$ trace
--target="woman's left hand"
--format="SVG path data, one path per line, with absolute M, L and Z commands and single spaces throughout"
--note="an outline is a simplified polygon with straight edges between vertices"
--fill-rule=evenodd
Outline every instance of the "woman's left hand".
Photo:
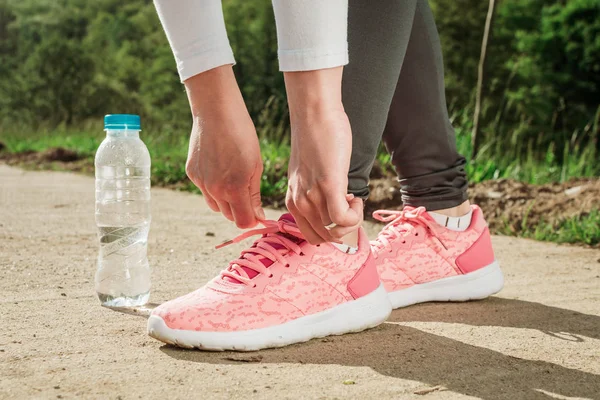
M 348 175 L 352 146 L 352 135 L 349 121 L 341 102 L 341 67 L 332 69 L 304 72 L 285 73 L 292 128 L 292 150 L 288 170 L 289 181 L 286 204 L 306 239 L 313 244 L 336 241 L 359 227 L 363 219 L 363 200 L 347 195 Z

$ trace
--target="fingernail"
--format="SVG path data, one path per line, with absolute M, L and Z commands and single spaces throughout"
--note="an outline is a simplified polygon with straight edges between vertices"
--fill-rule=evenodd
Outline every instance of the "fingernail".
M 266 218 L 264 211 L 261 207 L 255 209 L 255 214 L 257 218 L 261 220 L 265 220 Z

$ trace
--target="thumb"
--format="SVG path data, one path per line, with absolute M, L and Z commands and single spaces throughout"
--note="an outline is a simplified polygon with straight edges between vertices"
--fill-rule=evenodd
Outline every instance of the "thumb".
M 345 188 L 336 191 L 332 190 L 325 193 L 329 215 L 333 223 L 337 225 L 347 227 L 354 226 L 360 223 L 361 219 L 361 214 L 356 212 L 362 203 L 362 200 L 358 198 L 353 198 L 350 200 L 346 197 Z
M 330 234 L 335 238 L 341 238 L 358 229 L 362 222 L 363 218 L 363 212 L 364 206 L 362 198 L 357 198 L 352 195 L 347 195 L 346 198 L 349 203 L 349 212 L 355 213 L 359 221 L 358 224 L 351 226 L 337 226 L 330 230 Z
M 364 212 L 364 202 L 362 198 L 351 196 L 353 197 L 349 199 L 350 210 L 354 212 L 358 217 L 361 220 Z

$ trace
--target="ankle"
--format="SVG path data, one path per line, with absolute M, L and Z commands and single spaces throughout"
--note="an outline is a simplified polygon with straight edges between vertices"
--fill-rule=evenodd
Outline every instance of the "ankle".
M 468 201 L 466 201 L 457 207 L 433 211 L 429 211 L 429 215 L 440 225 L 450 230 L 457 231 L 465 231 L 470 226 L 472 218 L 472 210 Z

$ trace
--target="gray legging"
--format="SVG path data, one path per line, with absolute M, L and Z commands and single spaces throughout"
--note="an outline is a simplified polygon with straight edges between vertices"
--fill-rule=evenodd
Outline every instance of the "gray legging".
M 353 147 L 349 178 L 349 192 L 367 199 L 369 176 L 382 136 L 399 177 L 404 205 L 423 206 L 430 210 L 449 208 L 459 205 L 467 199 L 467 183 L 464 157 L 457 153 L 454 130 L 449 121 L 445 96 L 442 53 L 439 38 L 431 10 L 426 0 L 349 0 L 349 30 L 348 35 L 350 63 L 344 68 L 343 85 L 343 102 L 353 130 Z

